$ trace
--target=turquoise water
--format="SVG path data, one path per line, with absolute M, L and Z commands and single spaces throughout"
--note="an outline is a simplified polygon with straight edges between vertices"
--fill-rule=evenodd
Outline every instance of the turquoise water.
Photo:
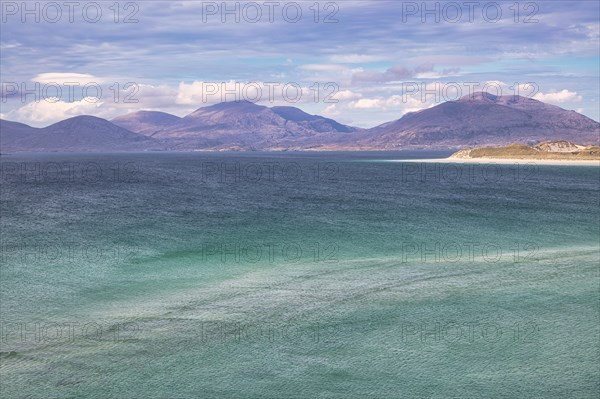
M 392 159 L 444 157 L 446 153 L 408 152 L 400 153 L 171 154 L 165 153 L 107 155 L 14 155 L 2 157 L 0 306 L 1 396 L 5 398 L 495 398 L 596 398 L 600 392 L 600 277 L 600 171 L 598 167 L 519 165 L 461 165 L 385 162 Z

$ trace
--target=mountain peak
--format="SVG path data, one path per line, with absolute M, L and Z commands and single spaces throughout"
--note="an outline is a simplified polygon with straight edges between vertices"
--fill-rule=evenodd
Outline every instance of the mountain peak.
M 176 116 L 165 112 L 159 111 L 140 110 L 138 111 L 123 115 L 113 118 L 112 121 L 119 120 L 131 119 L 154 118 L 164 117 L 169 118 L 179 118 Z
M 105 119 L 89 115 L 80 115 L 78 116 L 72 117 L 55 123 L 47 127 L 47 129 L 72 129 L 93 128 L 95 129 L 100 127 L 104 128 L 108 128 L 117 127 Z
M 487 92 L 482 92 L 481 90 L 480 92 L 476 92 L 465 95 L 461 97 L 458 101 L 464 102 L 468 101 L 471 102 L 476 102 L 480 101 L 491 102 L 495 103 L 500 97 Z
M 245 100 L 235 101 L 223 102 L 216 104 L 200 108 L 195 111 L 242 111 L 246 112 L 251 111 L 256 111 L 264 109 L 265 107 L 249 101 Z
M 136 133 L 143 134 L 147 136 L 152 136 L 158 132 L 177 124 L 182 119 L 179 117 L 168 113 L 157 111 L 148 111 L 142 110 L 117 117 L 111 120 L 111 122 L 121 127 Z
M 290 106 L 275 106 L 271 108 L 272 111 L 288 120 L 313 120 L 320 117 L 313 115 L 311 115 L 298 108 Z
M 564 140 L 587 144 L 598 143 L 598 122 L 580 114 L 530 98 L 516 95 L 499 96 L 484 92 L 475 92 L 458 100 L 446 102 L 371 129 L 372 134 L 369 143 L 372 147 L 384 145 L 388 148 L 394 148 L 394 143 L 401 143 L 403 147 L 410 146 L 420 147 L 435 146 L 441 148 L 489 145 L 504 145 L 515 142 L 519 143 Z
M 456 101 L 463 103 L 467 102 L 476 103 L 483 103 L 509 106 L 528 105 L 544 105 L 546 104 L 532 98 L 518 95 L 509 95 L 499 96 L 486 92 L 476 92 L 465 95 Z
M 29 128 L 25 129 L 3 124 L 0 133 L 2 145 L 12 150 L 41 152 L 52 151 L 67 151 L 98 152 L 139 150 L 150 148 L 155 142 L 151 139 L 118 126 L 104 119 L 87 115 L 83 115 L 70 118 L 40 129 Z
M 89 115 L 79 115 L 64 120 L 56 123 L 72 122 L 85 123 L 100 123 L 107 122 L 106 120 L 95 116 Z

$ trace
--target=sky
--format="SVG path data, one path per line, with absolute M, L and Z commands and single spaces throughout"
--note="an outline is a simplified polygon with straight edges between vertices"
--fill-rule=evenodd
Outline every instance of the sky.
M 1 118 L 41 127 L 78 115 L 88 114 L 108 119 L 140 110 L 157 110 L 183 116 L 199 108 L 224 101 L 247 100 L 268 106 L 283 105 L 298 107 L 312 114 L 319 114 L 353 126 L 371 127 L 482 89 L 493 94 L 526 96 L 573 110 L 599 121 L 600 53 L 600 6 L 598 1 L 415 1 L 262 1 L 251 2 L 169 1 L 0 1 L 0 36 Z

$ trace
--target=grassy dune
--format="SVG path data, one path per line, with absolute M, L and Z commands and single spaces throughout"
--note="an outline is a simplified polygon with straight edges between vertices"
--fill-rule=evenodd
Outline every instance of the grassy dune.
M 549 143 L 541 143 L 535 146 L 531 146 L 520 144 L 513 144 L 501 147 L 480 148 L 461 150 L 451 156 L 455 158 L 506 158 L 523 159 L 546 160 L 600 160 L 600 146 L 577 146 L 573 145 L 571 150 L 552 151 L 547 149 Z

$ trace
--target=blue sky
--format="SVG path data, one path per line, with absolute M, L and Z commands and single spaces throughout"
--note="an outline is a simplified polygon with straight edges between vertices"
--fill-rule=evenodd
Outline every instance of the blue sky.
M 467 1 L 445 2 L 362 1 L 228 2 L 224 10 L 221 1 L 163 1 L 79 2 L 70 8 L 63 2 L 28 2 L 25 9 L 22 2 L 2 1 L 0 27 L 2 98 L 1 117 L 41 127 L 81 113 L 110 118 L 140 109 L 159 110 L 182 116 L 198 108 L 225 100 L 250 99 L 265 105 L 291 105 L 356 126 L 368 127 L 399 118 L 406 113 L 422 109 L 484 87 L 490 92 L 508 95 L 517 92 L 599 119 L 599 29 L 600 10 L 598 1 Z

